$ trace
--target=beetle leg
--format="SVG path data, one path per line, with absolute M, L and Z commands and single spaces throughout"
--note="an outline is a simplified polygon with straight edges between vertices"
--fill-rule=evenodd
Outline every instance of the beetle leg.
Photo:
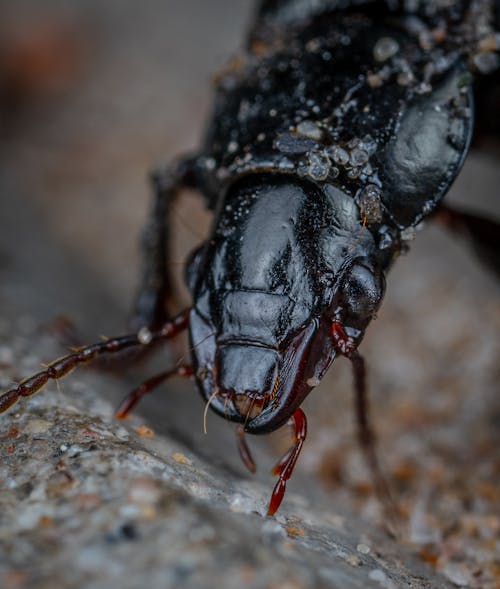
M 373 480 L 376 495 L 381 503 L 390 526 L 390 531 L 394 534 L 400 525 L 397 506 L 392 497 L 388 483 L 380 467 L 376 449 L 376 437 L 370 422 L 369 409 L 366 381 L 366 368 L 364 359 L 357 350 L 349 356 L 353 369 L 355 389 L 356 415 L 358 430 L 358 439 Z
M 286 487 L 286 483 L 290 478 L 292 474 L 297 460 L 307 435 L 307 420 L 303 411 L 300 408 L 295 411 L 290 421 L 294 431 L 293 447 L 280 460 L 273 470 L 273 474 L 280 476 L 274 488 L 269 505 L 267 515 L 271 516 L 275 514 L 281 503 L 285 493 Z
M 489 219 L 453 208 L 446 204 L 441 204 L 434 214 L 434 218 L 447 228 L 455 233 L 468 239 L 471 243 L 479 257 L 491 269 L 500 277 L 500 223 Z
M 126 396 L 120 404 L 115 413 L 115 417 L 118 419 L 125 419 L 129 414 L 131 410 L 135 407 L 142 397 L 151 392 L 167 379 L 174 376 L 178 376 L 189 377 L 193 375 L 193 370 L 191 366 L 187 365 L 182 365 L 175 368 L 158 374 L 145 381 Z
M 136 334 L 131 334 L 120 337 L 113 338 L 76 349 L 75 351 L 52 362 L 43 370 L 32 376 L 25 379 L 15 387 L 0 395 L 0 413 L 5 411 L 22 397 L 34 395 L 50 380 L 57 380 L 66 375 L 79 365 L 88 363 L 103 355 L 116 353 L 126 349 L 137 349 L 148 346 L 159 341 L 169 339 L 186 329 L 189 319 L 189 310 L 186 310 L 167 322 L 157 331 L 140 331 Z
M 131 329 L 139 329 L 145 326 L 151 329 L 156 329 L 166 321 L 168 316 L 167 305 L 167 299 L 172 295 L 173 283 L 168 264 L 168 253 L 170 233 L 170 214 L 173 203 L 180 189 L 184 187 L 196 187 L 197 158 L 187 158 L 173 165 L 152 173 L 151 179 L 154 195 L 153 205 L 150 214 L 149 219 L 142 236 L 141 246 L 142 256 L 142 277 L 139 291 L 136 297 L 130 323 Z
M 489 149 L 492 144 L 496 143 L 498 148 L 498 142 L 500 138 L 500 121 L 498 116 L 500 109 L 500 73 L 498 70 L 494 72 L 477 78 L 474 83 L 474 124 L 473 147 L 483 150 Z M 497 11 L 497 24 L 495 30 L 499 31 L 500 25 L 500 3 Z
M 256 471 L 256 466 L 250 450 L 247 444 L 245 436 L 244 426 L 241 424 L 239 424 L 236 429 L 237 443 L 239 453 L 242 460 L 245 465 L 250 472 L 255 473 Z

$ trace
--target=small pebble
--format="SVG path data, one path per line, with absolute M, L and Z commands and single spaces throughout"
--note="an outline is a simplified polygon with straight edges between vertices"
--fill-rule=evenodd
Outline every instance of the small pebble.
M 250 513 L 255 510 L 255 505 L 253 500 L 240 494 L 235 494 L 232 498 L 230 502 L 230 510 L 236 513 Z
M 470 573 L 465 566 L 457 563 L 448 563 L 441 571 L 453 584 L 459 587 L 466 587 L 471 584 L 472 580 Z
M 38 434 L 47 432 L 51 428 L 53 424 L 47 420 L 34 418 L 30 420 L 25 426 L 24 431 L 27 434 Z M 63 452 L 67 450 L 67 446 L 63 445 L 60 448 Z
M 361 543 L 356 546 L 356 550 L 362 554 L 365 554 L 363 555 L 369 554 L 371 550 L 369 546 L 363 543 Z
M 139 478 L 133 481 L 130 485 L 128 496 L 129 500 L 135 503 L 146 504 L 153 504 L 160 500 L 161 490 L 159 485 L 155 480 L 148 477 L 142 477 L 144 478 Z
M 386 589 L 396 589 L 394 584 L 381 569 L 373 569 L 368 575 L 370 579 L 379 583 L 382 588 Z
M 13 352 L 11 348 L 5 345 L 1 345 L 3 346 L 0 346 L 0 366 L 5 367 L 11 366 L 13 362 L 14 357 Z
M 187 458 L 184 454 L 178 452 L 174 452 L 171 456 L 175 461 L 181 464 L 191 465 L 192 461 Z
M 362 561 L 361 560 L 357 555 L 352 554 L 347 557 L 346 562 L 350 565 L 354 567 L 358 567 L 362 565 Z
M 136 427 L 135 430 L 138 435 L 142 437 L 150 438 L 154 437 L 155 433 L 153 429 L 143 424 Z

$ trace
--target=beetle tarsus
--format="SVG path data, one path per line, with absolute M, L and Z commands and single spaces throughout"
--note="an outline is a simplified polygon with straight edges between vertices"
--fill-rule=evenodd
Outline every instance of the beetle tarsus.
M 273 469 L 273 474 L 280 476 L 274 488 L 269 505 L 267 515 L 272 516 L 276 513 L 283 499 L 286 489 L 286 483 L 290 478 L 292 474 L 297 460 L 307 435 L 307 420 L 304 412 L 299 408 L 294 413 L 290 421 L 294 431 L 294 444 L 290 451 L 278 462 L 277 466 Z

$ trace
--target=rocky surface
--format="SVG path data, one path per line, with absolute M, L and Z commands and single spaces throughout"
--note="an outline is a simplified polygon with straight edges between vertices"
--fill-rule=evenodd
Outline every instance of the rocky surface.
M 313 507 L 307 497 L 291 494 L 278 518 L 265 518 L 270 486 L 246 480 L 208 462 L 173 437 L 155 435 L 140 419 L 124 425 L 114 420 L 111 407 L 97 396 L 95 387 L 110 386 L 106 378 L 93 376 L 92 384 L 74 377 L 58 392 L 53 390 L 4 417 L 1 427 L 1 450 L 0 583 L 3 588 L 32 587 L 52 589 L 75 587 L 233 587 L 237 586 L 278 588 L 341 587 L 346 589 L 362 587 L 451 587 L 446 581 L 434 579 L 430 568 L 391 541 L 376 526 L 370 527 L 337 511 L 334 502 L 327 511 Z

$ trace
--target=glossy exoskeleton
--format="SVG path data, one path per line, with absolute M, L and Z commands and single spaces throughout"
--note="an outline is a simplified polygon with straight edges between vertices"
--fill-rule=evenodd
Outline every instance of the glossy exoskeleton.
M 416 225 L 432 214 L 470 238 L 483 256 L 499 271 L 497 223 L 445 207 L 440 202 L 460 170 L 472 139 L 474 103 L 473 82 L 484 74 L 489 95 L 498 88 L 500 8 L 494 0 L 449 1 L 263 0 L 245 50 L 218 78 L 214 114 L 200 151 L 154 174 L 155 202 L 144 238 L 144 275 L 132 321 L 134 334 L 90 345 L 60 359 L 0 397 L 0 411 L 4 411 L 21 397 L 36 393 L 49 379 L 58 379 L 73 368 L 102 354 L 153 345 L 188 328 L 192 352 L 192 363 L 167 371 L 148 380 L 128 396 L 116 414 L 123 418 L 140 398 L 173 374 L 194 376 L 207 407 L 237 424 L 237 439 L 241 456 L 250 470 L 256 469 L 243 435 L 271 432 L 290 422 L 294 444 L 273 470 L 278 478 L 267 513 L 277 511 L 306 436 L 306 419 L 300 405 L 339 354 L 353 361 L 360 439 L 376 478 L 380 481 L 367 414 L 364 362 L 357 349 L 384 296 L 385 274 L 413 236 Z M 181 187 L 198 188 L 215 217 L 210 236 L 190 257 L 185 276 L 193 298 L 193 306 L 170 320 L 165 303 L 171 284 L 167 268 L 170 205 Z M 489 101 L 490 115 L 498 115 L 494 99 Z

